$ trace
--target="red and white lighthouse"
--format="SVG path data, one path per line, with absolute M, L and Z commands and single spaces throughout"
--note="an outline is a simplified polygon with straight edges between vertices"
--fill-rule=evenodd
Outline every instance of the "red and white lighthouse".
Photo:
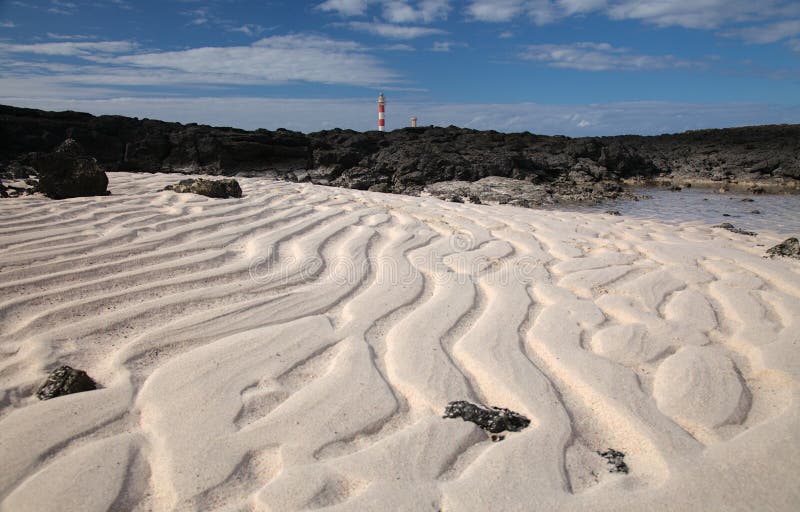
M 385 99 L 383 93 L 380 93 L 378 100 L 378 130 L 382 132 L 385 128 Z

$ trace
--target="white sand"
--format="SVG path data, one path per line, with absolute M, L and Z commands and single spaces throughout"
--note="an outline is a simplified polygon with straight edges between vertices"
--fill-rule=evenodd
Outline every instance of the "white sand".
M 240 178 L 246 198 L 222 200 L 158 191 L 179 178 L 174 175 L 112 174 L 110 197 L 50 201 L 38 196 L 0 201 L 0 498 L 2 511 L 199 510 L 448 510 L 799 510 L 800 502 L 800 261 L 762 259 L 765 248 L 783 239 L 773 232 L 752 238 L 696 224 L 672 225 L 611 216 L 444 203 L 438 200 Z M 441 417 L 446 402 L 460 399 L 506 407 L 528 415 L 531 426 L 496 443 L 471 423 Z M 88 371 L 102 389 L 41 402 L 32 396 L 49 371 L 62 363 Z M 630 474 L 613 473 L 596 452 L 611 447 L 624 453 Z

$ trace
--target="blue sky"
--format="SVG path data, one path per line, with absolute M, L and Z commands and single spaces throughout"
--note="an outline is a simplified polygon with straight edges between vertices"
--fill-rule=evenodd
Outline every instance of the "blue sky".
M 311 2 L 256 0 L 36 0 L 0 0 L 0 103 L 54 110 L 73 110 L 252 128 L 286 128 L 308 131 L 339 127 L 367 130 L 376 128 L 376 94 L 387 94 L 387 129 L 407 126 L 411 114 L 420 118 L 418 123 L 578 136 L 626 133 L 652 134 L 710 127 L 800 122 L 800 2 L 783 0 L 321 0 Z

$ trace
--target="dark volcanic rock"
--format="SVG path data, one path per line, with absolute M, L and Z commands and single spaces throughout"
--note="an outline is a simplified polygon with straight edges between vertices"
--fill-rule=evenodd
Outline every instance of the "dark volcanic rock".
M 31 155 L 30 160 L 39 178 L 38 189 L 47 196 L 54 199 L 101 195 L 107 195 L 108 178 L 106 174 L 97 164 L 96 159 L 85 154 L 82 147 L 73 139 L 67 139 L 52 153 Z
M 609 472 L 613 473 L 617 472 L 626 474 L 630 471 L 624 460 L 625 454 L 616 450 L 610 448 L 604 452 L 596 452 L 602 457 L 606 459 L 611 468 L 609 468 Z
M 178 184 L 166 186 L 165 190 L 172 190 L 179 193 L 193 193 L 206 196 L 213 198 L 242 198 L 242 191 L 238 182 L 233 179 L 210 180 L 201 178 L 199 179 L 191 179 L 181 180 Z
M 729 223 L 723 223 L 718 225 L 713 226 L 711 227 L 724 229 L 734 233 L 739 234 L 750 236 L 756 236 L 757 233 L 739 228 L 736 228 L 733 224 Z
M 446 406 L 443 418 L 456 418 L 460 417 L 465 421 L 469 421 L 474 423 L 488 432 L 495 434 L 506 431 L 516 432 L 525 428 L 530 424 L 530 420 L 520 414 L 505 408 L 488 407 L 472 404 L 466 401 L 453 401 Z
M 383 132 L 360 132 L 338 129 L 305 134 L 280 129 L 252 131 L 113 116 L 95 116 L 73 112 L 51 112 L 0 106 L 0 161 L 9 161 L 29 152 L 45 152 L 66 138 L 76 138 L 106 170 L 188 172 L 228 175 L 269 175 L 284 179 L 363 189 L 374 188 L 415 195 L 431 184 L 450 181 L 476 182 L 489 177 L 519 180 L 539 187 L 549 198 L 536 192 L 532 198 L 510 196 L 504 200 L 509 204 L 532 205 L 562 201 L 597 201 L 621 192 L 622 179 L 642 184 L 652 182 L 689 185 L 693 182 L 714 184 L 715 188 L 744 187 L 755 193 L 767 190 L 800 190 L 800 125 L 779 125 L 696 131 L 651 137 L 631 136 L 577 138 L 471 130 L 452 126 L 409 128 Z
M 781 256 L 791 257 L 800 259 L 800 241 L 796 238 L 792 237 L 779 244 L 768 249 L 766 252 L 770 257 Z
M 78 140 L 89 155 L 94 156 L 107 171 L 190 172 L 232 175 L 238 173 L 286 172 L 311 167 L 310 139 L 304 134 L 281 129 L 274 131 L 262 130 L 248 131 L 233 128 L 174 123 L 118 116 L 98 116 L 75 112 L 48 112 L 0 105 L 0 160 L 12 160 L 30 152 L 47 152 L 68 137 Z
M 37 391 L 36 396 L 41 400 L 46 400 L 64 395 L 92 390 L 96 389 L 96 384 L 84 371 L 74 369 L 69 366 L 62 366 L 51 372 L 45 382 Z

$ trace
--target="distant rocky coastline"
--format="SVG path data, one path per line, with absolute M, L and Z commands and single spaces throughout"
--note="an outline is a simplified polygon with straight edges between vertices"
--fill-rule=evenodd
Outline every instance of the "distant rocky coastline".
M 737 188 L 754 192 L 800 192 L 800 125 L 775 125 L 696 131 L 660 136 L 627 136 L 576 138 L 473 130 L 455 127 L 426 127 L 401 129 L 383 133 L 335 129 L 307 134 L 282 129 L 253 131 L 114 116 L 98 116 L 74 112 L 51 112 L 0 105 L 0 172 L 20 177 L 35 154 L 51 152 L 68 137 L 77 140 L 105 171 L 175 172 L 235 176 L 267 176 L 287 180 L 406 194 L 430 193 L 446 200 L 514 204 L 524 206 L 633 197 L 629 185 L 657 185 L 675 188 L 703 185 L 726 190 Z

